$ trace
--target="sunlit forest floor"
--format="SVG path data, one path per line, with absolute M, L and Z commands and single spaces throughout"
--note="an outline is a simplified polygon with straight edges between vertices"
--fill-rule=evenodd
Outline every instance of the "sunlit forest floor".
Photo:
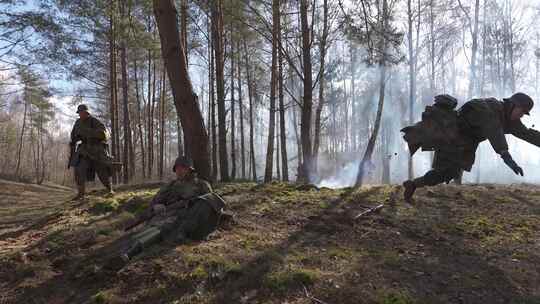
M 222 194 L 236 218 L 235 222 L 212 234 L 208 241 L 179 244 L 168 240 L 146 251 L 117 273 L 103 270 L 104 262 L 126 245 L 128 234 L 121 231 L 125 223 L 139 213 L 160 185 L 139 185 L 120 189 L 113 198 L 104 198 L 101 191 L 93 191 L 87 201 L 73 203 L 66 200 L 74 193 L 60 187 L 24 185 L 4 182 L 0 186 L 0 303 L 311 303 L 324 304 L 361 303 L 540 303 L 540 187 L 531 185 L 446 185 L 419 190 L 414 206 L 406 205 L 401 198 L 402 192 L 399 186 L 372 186 L 353 191 L 349 189 L 333 190 L 279 183 L 263 185 L 240 183 L 218 185 L 217 192 Z M 378 204 L 385 204 L 381 211 L 356 218 L 358 214 Z

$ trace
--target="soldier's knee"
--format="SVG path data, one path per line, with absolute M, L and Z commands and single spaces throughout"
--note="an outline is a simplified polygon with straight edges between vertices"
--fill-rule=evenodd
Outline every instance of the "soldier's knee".
M 449 183 L 452 180 L 461 176 L 461 170 L 459 169 L 450 168 L 448 169 L 447 169 L 442 172 L 444 180 L 445 183 Z
M 426 186 L 433 186 L 444 182 L 447 183 L 451 181 L 453 179 L 459 176 L 459 170 L 450 168 L 445 168 L 447 169 L 434 169 L 427 172 L 424 176 L 424 182 Z

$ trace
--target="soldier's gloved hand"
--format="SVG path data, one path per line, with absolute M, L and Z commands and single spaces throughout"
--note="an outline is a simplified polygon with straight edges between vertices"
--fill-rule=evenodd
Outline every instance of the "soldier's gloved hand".
M 522 168 L 517 165 L 517 164 L 512 158 L 508 151 L 503 151 L 500 155 L 507 166 L 509 167 L 513 170 L 515 174 L 523 176 L 523 172 Z
M 162 204 L 157 204 L 152 207 L 152 211 L 156 214 L 164 214 L 166 210 L 166 206 Z

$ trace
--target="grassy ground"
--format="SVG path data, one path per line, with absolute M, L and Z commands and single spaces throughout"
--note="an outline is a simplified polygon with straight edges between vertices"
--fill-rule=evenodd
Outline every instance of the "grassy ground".
M 169 240 L 148 250 L 118 272 L 108 272 L 101 268 L 107 259 L 126 246 L 129 235 L 122 232 L 122 227 L 141 210 L 158 188 L 154 185 L 125 188 L 110 199 L 102 197 L 100 192 L 94 192 L 87 201 L 80 203 L 58 203 L 59 208 L 25 226 L 0 233 L 0 247 L 12 242 L 18 245 L 0 250 L 0 303 L 310 303 L 370 303 L 393 304 L 428 303 L 540 303 L 540 187 L 528 185 L 502 186 L 487 185 L 443 186 L 420 190 L 414 207 L 402 203 L 400 186 L 380 186 L 340 190 L 300 188 L 291 184 L 274 183 L 265 185 L 238 183 L 221 185 L 216 190 L 223 195 L 237 219 L 236 223 L 218 231 L 206 241 L 179 245 Z M 357 214 L 380 203 L 386 204 L 380 212 L 354 219 Z M 7 208 L 1 216 L 16 218 L 21 210 Z

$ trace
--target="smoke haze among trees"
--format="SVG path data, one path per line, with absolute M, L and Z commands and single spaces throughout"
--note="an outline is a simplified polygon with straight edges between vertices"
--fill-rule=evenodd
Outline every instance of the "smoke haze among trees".
M 125 166 L 114 175 L 117 184 L 164 179 L 171 175 L 170 165 L 178 154 L 190 154 L 205 177 L 215 181 L 244 180 L 297 180 L 335 187 L 358 184 L 400 183 L 410 175 L 419 176 L 431 165 L 431 153 L 417 153 L 412 160 L 398 130 L 418 120 L 425 106 L 431 104 L 435 95 L 446 93 L 458 98 L 460 105 L 474 97 L 507 97 L 520 90 L 539 100 L 540 35 L 538 31 L 539 3 L 528 1 L 494 0 L 317 0 L 273 0 L 261 1 L 227 0 L 204 1 L 188 0 L 117 0 L 113 1 L 63 0 L 22 1 L 4 0 L 0 2 L 0 177 L 35 182 L 72 183 L 71 172 L 66 170 L 70 128 L 77 117 L 75 110 L 79 103 L 88 104 L 92 113 L 106 124 L 111 134 L 110 153 Z M 464 176 L 464 182 L 540 182 L 540 150 L 509 136 L 510 152 L 525 171 L 525 178 L 515 177 L 486 142 L 481 145 L 473 171 Z M 172 67 L 181 55 L 195 96 L 172 88 L 180 82 L 169 83 L 175 71 Z M 164 46 L 164 34 L 176 34 L 181 52 L 171 54 Z M 174 13 L 171 3 L 177 11 L 175 20 L 164 28 L 157 21 L 161 13 Z M 540 126 L 539 113 L 536 108 L 523 122 L 529 127 Z

